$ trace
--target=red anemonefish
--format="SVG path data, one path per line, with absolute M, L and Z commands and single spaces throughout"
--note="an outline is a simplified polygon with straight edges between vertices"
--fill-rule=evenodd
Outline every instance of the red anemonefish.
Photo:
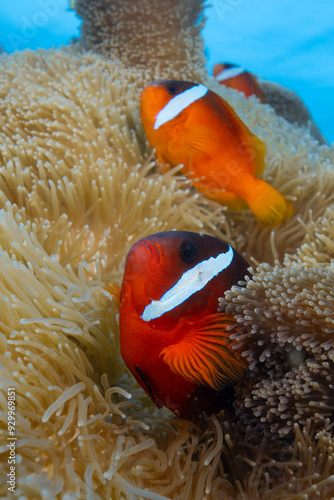
M 244 93 L 246 97 L 253 95 L 257 96 L 262 101 L 263 99 L 262 92 L 257 80 L 255 76 L 241 67 L 239 66 L 228 63 L 219 63 L 214 66 L 213 71 L 213 75 L 220 84 L 233 88 L 239 91 Z
M 226 403 L 226 398 L 230 396 L 231 387 L 243 374 L 248 365 L 236 340 L 231 340 L 228 326 L 235 323 L 235 319 L 226 313 L 218 311 L 218 298 L 223 296 L 225 291 L 248 275 L 248 264 L 230 245 L 213 237 L 190 232 L 172 231 L 150 235 L 134 244 L 127 256 L 120 298 L 120 314 L 119 318 L 121 354 L 127 366 L 142 387 L 158 407 L 166 406 L 178 415 L 184 417 L 196 416 L 203 411 L 210 413 L 218 412 Z
M 258 219 L 265 224 L 278 224 L 286 218 L 292 215 L 293 210 L 291 205 L 276 189 L 257 177 L 264 169 L 265 146 L 262 141 L 253 135 L 228 104 L 218 95 L 203 85 L 184 81 L 158 81 L 150 84 L 143 89 L 141 96 L 141 119 L 150 144 L 155 147 L 158 160 L 162 163 L 173 165 L 183 164 L 183 172 L 193 180 L 195 187 L 207 197 L 236 210 L 245 208 L 246 203 Z

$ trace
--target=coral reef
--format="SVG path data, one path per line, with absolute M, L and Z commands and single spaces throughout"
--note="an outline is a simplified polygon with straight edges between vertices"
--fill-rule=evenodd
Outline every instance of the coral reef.
M 6 478 L 8 471 L 7 388 L 16 389 L 16 490 L 12 498 L 144 498 L 159 500 L 170 498 L 217 499 L 329 498 L 334 495 L 332 422 L 333 362 L 332 330 L 333 276 L 332 272 L 334 199 L 333 149 L 319 145 L 306 129 L 288 123 L 270 107 L 230 89 L 224 89 L 206 75 L 197 20 L 202 2 L 173 2 L 174 10 L 163 1 L 159 16 L 153 12 L 134 34 L 134 17 L 142 18 L 155 2 L 142 1 L 142 14 L 136 2 L 108 2 L 105 15 L 102 0 L 77 1 L 77 9 L 84 18 L 83 45 L 101 53 L 83 52 L 79 48 L 19 53 L 0 56 L 0 327 L 1 427 L 0 497 L 8 497 Z M 104 284 L 119 284 L 127 252 L 132 242 L 153 232 L 171 229 L 202 231 L 228 241 L 254 265 L 254 275 L 245 288 L 235 287 L 224 299 L 239 321 L 237 335 L 251 345 L 248 354 L 251 365 L 242 387 L 237 387 L 236 422 L 233 416 L 213 416 L 197 426 L 187 421 L 168 420 L 172 415 L 166 410 L 157 410 L 126 370 L 119 354 L 117 303 Z M 234 213 L 202 197 L 176 169 L 163 174 L 148 145 L 139 118 L 139 90 L 151 79 L 175 77 L 202 81 L 229 101 L 253 132 L 267 143 L 265 178 L 293 202 L 296 214 L 273 232 L 258 225 L 249 210 Z M 124 26 L 128 7 L 131 23 Z M 165 29 L 172 22 L 176 32 Z M 181 51 L 172 52 L 177 42 Z

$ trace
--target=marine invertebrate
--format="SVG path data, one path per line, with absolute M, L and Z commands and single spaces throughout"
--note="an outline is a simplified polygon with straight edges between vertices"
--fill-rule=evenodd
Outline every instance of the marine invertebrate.
M 103 0 L 76 0 L 75 7 L 78 14 L 82 19 L 80 44 L 86 49 L 91 49 L 110 58 L 118 59 L 125 68 L 133 67 L 153 70 L 160 78 L 167 73 L 176 75 L 198 75 L 205 74 L 205 62 L 203 50 L 203 41 L 199 34 L 203 26 L 202 19 L 203 0 L 184 0 L 181 6 L 179 0 L 160 0 L 158 5 L 150 0 L 142 0 L 138 3 L 131 0 L 118 0 L 110 2 Z M 170 62 L 172 66 L 168 68 Z
M 309 225 L 308 232 L 300 247 L 294 255 L 286 255 L 283 264 L 277 263 L 273 267 L 262 263 L 256 270 L 252 280 L 245 289 L 236 288 L 227 293 L 228 310 L 233 313 L 246 330 L 245 335 L 238 335 L 238 339 L 245 338 L 250 339 L 253 346 L 249 353 L 251 364 L 252 377 L 246 387 L 240 388 L 237 404 L 240 417 L 243 421 L 251 421 L 256 428 L 261 427 L 283 436 L 292 435 L 294 422 L 305 425 L 308 418 L 312 418 L 313 425 L 322 425 L 328 417 L 332 421 L 334 407 L 333 403 L 334 389 L 333 369 L 334 351 L 333 329 L 334 275 L 333 262 L 334 256 L 333 229 L 334 205 L 327 209 L 324 215 Z
M 147 57 L 130 61 L 119 52 L 106 52 L 111 59 L 73 49 L 25 52 L 0 57 L 0 237 L 0 347 L 1 405 L 6 405 L 7 388 L 15 386 L 17 402 L 16 496 L 60 498 L 66 494 L 99 498 L 143 497 L 159 500 L 166 498 L 233 498 L 290 494 L 328 497 L 333 494 L 332 440 L 330 422 L 315 432 L 310 424 L 289 426 L 289 434 L 297 439 L 295 444 L 258 446 L 259 440 L 250 417 L 248 430 L 213 416 L 201 429 L 185 421 L 166 423 L 169 413 L 157 411 L 126 371 L 119 355 L 117 313 L 115 301 L 103 288 L 107 281 L 118 282 L 127 252 L 133 241 L 150 233 L 170 229 L 204 231 L 227 241 L 246 257 L 273 266 L 275 258 L 284 263 L 275 270 L 263 263 L 255 275 L 263 276 L 263 284 L 253 279 L 244 293 L 252 301 L 252 285 L 262 298 L 267 276 L 271 281 L 269 288 L 282 299 L 293 283 L 290 278 L 303 267 L 309 282 L 312 266 L 317 268 L 316 279 L 328 271 L 332 253 L 331 228 L 333 197 L 333 149 L 321 148 L 306 130 L 288 124 L 268 107 L 228 89 L 223 89 L 205 74 L 200 40 L 184 39 L 183 49 L 163 64 Z M 186 179 L 158 170 L 139 121 L 139 91 L 148 81 L 176 76 L 180 78 L 199 79 L 229 101 L 252 131 L 267 143 L 265 178 L 293 202 L 296 215 L 273 232 L 259 228 L 251 213 L 235 214 L 196 194 Z M 263 329 L 273 335 L 271 368 L 283 366 L 284 345 L 290 344 L 284 334 L 294 327 L 286 307 L 286 323 L 281 345 L 270 325 L 273 318 L 259 318 L 255 310 L 254 323 L 262 327 L 253 334 L 247 324 L 247 307 L 238 308 L 245 335 L 263 340 Z M 316 318 L 316 305 L 307 302 L 296 276 L 300 308 L 321 322 L 303 325 L 302 311 L 296 343 L 304 341 L 301 331 L 304 326 L 324 344 L 328 336 L 326 319 L 331 310 L 319 294 L 320 318 Z M 198 36 L 198 28 L 194 24 L 199 2 L 185 3 L 177 29 Z M 0 496 L 7 495 L 8 448 L 1 447 Z M 102 2 L 85 2 L 88 14 L 103 21 Z M 242 306 L 242 294 L 237 288 L 228 300 L 232 308 Z M 2 412 L 1 443 L 8 437 L 6 415 Z M 312 343 L 303 349 L 309 358 L 318 356 Z M 269 421 L 266 430 L 279 432 L 280 421 Z M 117 31 L 117 14 L 124 20 L 124 10 L 115 11 L 116 43 L 122 32 Z M 261 356 L 261 350 L 255 349 L 249 356 Z M 320 280 L 318 286 L 325 291 L 327 283 Z M 109 30 L 106 25 L 96 39 Z M 184 54 L 189 58 L 186 66 L 182 59 Z M 286 289 L 280 289 L 285 278 Z M 320 416 L 326 418 L 326 407 Z M 329 355 L 324 346 L 322 355 Z
M 296 123 L 301 126 L 309 126 L 311 134 L 318 140 L 320 144 L 325 144 L 326 141 L 306 106 L 297 94 L 293 91 L 277 83 L 263 80 L 259 80 L 259 84 L 264 100 L 272 106 L 277 114 L 284 117 L 288 121 L 292 123 Z
M 123 91 L 115 77 L 116 65 L 91 56 L 79 57 L 74 53 L 59 54 L 59 65 L 53 63 L 55 55 L 51 52 L 46 52 L 42 55 L 29 52 L 15 57 L 11 66 L 9 57 L 5 64 L 5 70 L 2 75 L 1 128 L 2 143 L 0 149 L 1 162 L 0 175 L 2 182 L 0 196 L 2 206 L 8 201 L 23 209 L 30 219 L 46 218 L 54 222 L 63 214 L 68 215 L 74 231 L 80 231 L 87 224 L 90 230 L 85 245 L 85 258 L 89 260 L 87 248 L 104 246 L 100 257 L 109 255 L 115 270 L 131 245 L 132 241 L 155 231 L 187 226 L 188 230 L 202 228 L 205 217 L 209 226 L 214 227 L 223 214 L 211 213 L 202 204 L 198 195 L 189 193 L 190 185 L 186 180 L 171 173 L 162 177 L 160 174 L 146 175 L 155 168 L 145 152 L 143 133 L 138 127 L 138 103 L 135 99 L 136 87 L 124 84 Z M 14 64 L 20 64 L 20 71 L 13 77 Z M 40 82 L 46 78 L 49 82 L 49 91 Z M 21 71 L 26 74 L 26 81 L 21 81 Z M 124 194 L 119 197 L 120 185 Z M 190 218 L 185 222 L 187 211 Z M 13 82 L 8 81 L 11 73 Z M 193 201 L 197 207 L 194 212 Z M 184 204 L 181 212 L 182 198 Z

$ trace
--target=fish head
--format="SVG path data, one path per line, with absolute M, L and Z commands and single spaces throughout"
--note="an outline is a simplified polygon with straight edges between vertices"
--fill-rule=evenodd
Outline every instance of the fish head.
M 127 290 L 131 289 L 132 306 L 142 321 L 153 328 L 166 329 L 174 328 L 178 322 L 198 318 L 202 315 L 216 313 L 218 306 L 218 298 L 246 275 L 248 265 L 245 260 L 226 243 L 212 236 L 184 231 L 173 231 L 154 234 L 138 241 L 131 249 L 127 257 L 121 295 L 121 307 L 127 299 Z
M 222 401 L 217 399 L 218 407 L 213 409 L 210 402 L 215 400 L 217 392 L 239 379 L 246 368 L 245 360 L 239 352 L 235 352 L 235 341 L 229 340 L 226 328 L 231 322 L 229 315 L 218 311 L 218 298 L 247 275 L 248 264 L 230 245 L 212 236 L 183 231 L 173 231 L 154 234 L 140 240 L 133 245 L 127 257 L 121 292 L 120 319 L 120 344 L 123 360 L 134 376 L 158 407 L 166 406 L 179 415 L 188 416 L 200 411 L 219 411 Z
M 217 77 L 217 75 L 223 71 L 228 70 L 234 70 L 241 69 L 241 67 L 239 65 L 231 63 L 225 62 L 227 63 L 216 63 L 213 68 L 213 76 L 216 77 Z
M 144 88 L 141 94 L 141 117 L 144 128 L 147 135 L 150 141 L 150 131 L 156 128 L 156 121 L 159 114 L 172 99 L 196 85 L 195 83 L 187 81 L 169 80 L 162 81 L 157 81 L 151 83 Z

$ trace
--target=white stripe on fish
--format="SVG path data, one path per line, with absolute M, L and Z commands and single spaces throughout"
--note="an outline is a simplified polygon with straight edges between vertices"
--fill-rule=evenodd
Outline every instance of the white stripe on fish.
M 245 70 L 241 67 L 235 67 L 231 68 L 225 69 L 222 71 L 215 77 L 218 82 L 221 82 L 227 80 L 227 79 L 235 77 L 245 72 Z
M 233 249 L 229 246 L 228 252 L 219 254 L 217 257 L 212 257 L 199 263 L 195 266 L 184 273 L 175 285 L 171 288 L 158 300 L 153 300 L 145 308 L 141 317 L 145 321 L 149 321 L 160 317 L 167 312 L 172 310 L 181 304 L 195 293 L 203 289 L 207 283 L 230 265 L 233 259 Z
M 201 98 L 208 92 L 208 88 L 201 84 L 198 84 L 188 89 L 172 98 L 159 112 L 155 118 L 154 130 L 156 130 L 161 126 L 169 121 L 173 119 L 177 116 L 192 103 Z

